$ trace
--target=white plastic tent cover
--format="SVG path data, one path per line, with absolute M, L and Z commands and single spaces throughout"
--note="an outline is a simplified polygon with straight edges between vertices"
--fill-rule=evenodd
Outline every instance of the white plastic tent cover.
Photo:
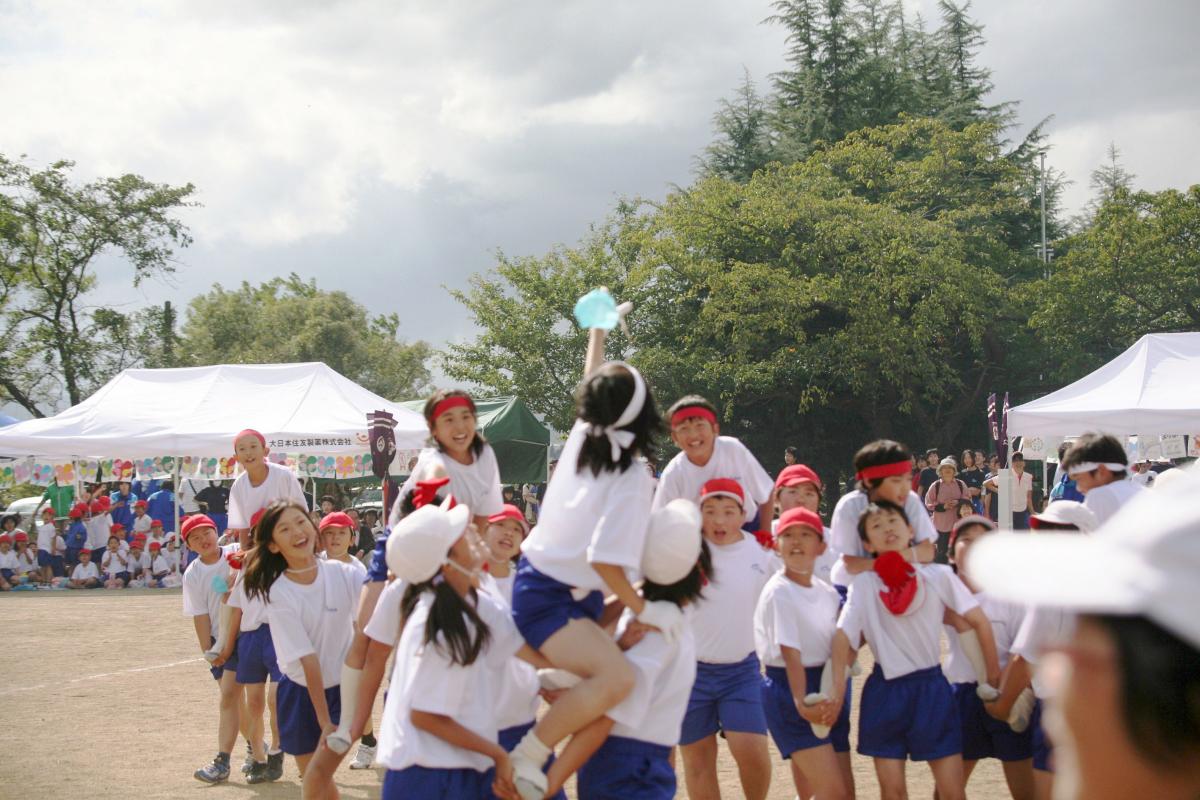
M 123 371 L 85 401 L 49 418 L 28 420 L 0 429 L 0 456 L 56 458 L 141 458 L 165 456 L 231 456 L 233 435 L 249 427 L 261 431 L 276 451 L 316 454 L 349 454 L 369 451 L 366 414 L 378 410 L 389 411 L 397 421 L 395 434 L 398 450 L 421 448 L 429 433 L 422 416 L 372 393 L 320 362 L 295 364 L 229 365 L 174 369 L 131 369 Z
M 1077 436 L 1091 430 L 1119 436 L 1177 434 L 1200 435 L 1200 332 L 1146 335 L 1114 360 L 1076 382 L 1037 400 L 1009 409 L 1008 436 L 1048 437 Z

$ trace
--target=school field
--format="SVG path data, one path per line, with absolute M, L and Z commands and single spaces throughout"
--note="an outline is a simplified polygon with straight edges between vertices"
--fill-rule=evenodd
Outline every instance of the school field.
M 0 798 L 87 796 L 91 800 L 194 797 L 209 800 L 300 797 L 295 763 L 289 759 L 281 782 L 248 786 L 238 771 L 245 747 L 240 738 L 234 753 L 235 774 L 229 783 L 211 787 L 194 780 L 191 773 L 215 753 L 216 688 L 199 655 L 191 622 L 182 616 L 179 590 L 6 593 L 0 598 L 0 704 L 5 722 L 0 729 Z M 998 762 L 984 762 L 973 777 L 967 791 L 971 798 L 999 800 L 1008 796 Z M 337 781 L 344 798 L 378 798 L 381 774 L 375 771 L 351 771 L 343 766 Z M 854 757 L 858 798 L 878 797 L 870 760 Z M 909 765 L 909 789 L 913 799 L 934 796 L 928 770 L 922 765 Z M 734 763 L 722 750 L 721 775 L 724 798 L 741 797 Z M 786 764 L 777 762 L 770 797 L 785 800 L 795 797 Z M 679 798 L 685 797 L 681 775 Z M 856 678 L 856 696 L 862 682 Z

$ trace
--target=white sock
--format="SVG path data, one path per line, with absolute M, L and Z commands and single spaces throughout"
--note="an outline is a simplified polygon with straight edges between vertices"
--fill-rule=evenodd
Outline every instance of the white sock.
M 546 762 L 552 753 L 552 749 L 539 740 L 531 728 L 513 751 L 513 754 L 523 756 L 539 768 Z
M 340 720 L 337 730 L 329 738 L 338 737 L 348 744 L 351 740 L 350 731 L 357 706 L 358 692 L 362 674 L 361 669 L 343 665 L 340 684 L 341 703 Z
M 985 659 L 982 650 L 977 634 L 973 628 L 967 631 L 958 633 L 959 643 L 966 657 L 972 666 L 978 684 L 982 686 L 988 684 L 988 679 Z

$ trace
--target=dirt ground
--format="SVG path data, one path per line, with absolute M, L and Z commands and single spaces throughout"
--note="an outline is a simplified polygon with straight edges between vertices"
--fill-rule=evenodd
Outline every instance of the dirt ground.
M 199 654 L 190 620 L 182 616 L 179 590 L 90 591 L 7 593 L 0 597 L 0 704 L 6 724 L 0 727 L 0 798 L 88 796 L 91 800 L 196 797 L 205 800 L 300 797 L 295 763 L 289 759 L 281 782 L 248 786 L 238 771 L 245 744 L 239 739 L 234 758 L 235 774 L 229 783 L 209 787 L 193 779 L 192 772 L 213 757 L 217 716 L 217 690 Z M 337 778 L 343 798 L 378 798 L 382 771 L 351 771 L 343 766 Z M 997 800 L 1008 796 L 998 762 L 986 761 L 975 772 L 968 787 L 969 797 Z M 857 798 L 879 797 L 870 759 L 854 756 Z M 735 764 L 723 748 L 719 767 L 724 798 L 741 798 Z M 932 798 L 932 783 L 925 765 L 909 764 L 910 797 Z M 777 760 L 769 796 L 774 800 L 791 800 L 794 796 L 787 765 Z M 855 680 L 855 707 L 861 679 Z M 686 796 L 681 775 L 679 797 Z

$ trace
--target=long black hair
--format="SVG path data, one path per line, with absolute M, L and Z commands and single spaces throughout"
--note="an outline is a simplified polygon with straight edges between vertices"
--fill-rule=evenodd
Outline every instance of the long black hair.
M 681 580 L 669 585 L 661 585 L 648 580 L 643 581 L 642 592 L 643 598 L 648 602 L 663 600 L 672 602 L 681 607 L 687 603 L 703 598 L 702 587 L 714 578 L 711 553 L 706 541 L 702 540 L 700 556 L 690 572 Z
M 271 542 L 274 529 L 282 514 L 289 509 L 294 509 L 300 512 L 311 525 L 308 509 L 295 501 L 285 500 L 277 500 L 267 507 L 252 534 L 252 546 L 248 549 L 243 562 L 243 583 L 248 598 L 261 597 L 267 599 L 272 585 L 287 568 L 287 561 L 281 553 L 272 553 L 267 545 Z M 314 537 L 317 526 L 313 525 Z
M 443 400 L 454 397 L 463 397 L 470 403 L 470 411 L 478 423 L 478 417 L 473 399 L 468 392 L 460 389 L 438 389 L 427 400 L 422 410 L 430 432 L 430 444 L 440 451 L 445 450 L 433 435 L 436 420 L 433 416 L 435 409 Z M 482 452 L 487 441 L 477 427 L 470 448 L 473 456 L 478 457 Z
M 440 571 L 435 577 L 427 581 L 406 586 L 401 601 L 402 629 L 406 624 L 423 593 L 431 592 L 435 595 L 426 620 L 422 642 L 426 645 L 432 645 L 442 650 L 455 665 L 468 666 L 476 660 L 490 639 L 490 629 L 478 614 L 473 603 L 466 600 L 442 577 Z M 470 589 L 471 601 L 476 600 L 476 590 Z
M 655 437 L 662 432 L 662 422 L 656 409 L 651 391 L 647 385 L 643 406 L 636 418 L 621 429 L 634 433 L 634 440 L 630 447 L 623 448 L 619 460 L 613 463 L 611 456 L 611 443 L 604 434 L 587 433 L 581 447 L 576 466 L 578 473 L 588 469 L 597 477 L 603 471 L 626 472 L 637 454 L 652 454 Z M 610 362 L 596 370 L 578 385 L 575 395 L 577 419 L 602 427 L 610 425 L 617 421 L 628 405 L 635 391 L 635 378 L 624 365 Z

